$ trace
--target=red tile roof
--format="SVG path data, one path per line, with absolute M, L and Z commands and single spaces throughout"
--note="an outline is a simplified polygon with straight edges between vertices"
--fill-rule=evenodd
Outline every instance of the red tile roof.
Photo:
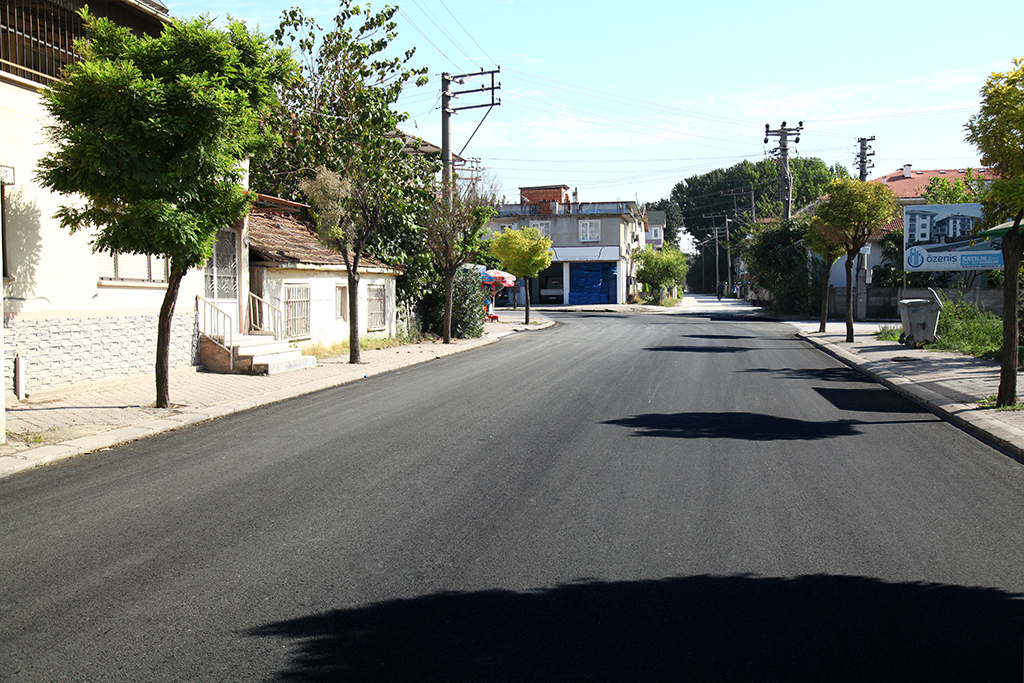
M 329 248 L 321 243 L 317 234 L 311 226 L 293 216 L 268 212 L 255 212 L 250 214 L 248 221 L 248 232 L 251 251 L 256 252 L 263 260 L 281 263 L 336 266 L 338 270 L 345 270 L 345 262 L 341 253 Z M 385 269 L 397 272 L 395 268 L 364 255 L 361 259 L 361 265 L 371 268 Z
M 884 184 L 890 188 L 898 198 L 914 198 L 920 196 L 932 178 L 941 177 L 947 178 L 952 182 L 966 178 L 966 169 L 915 170 L 911 167 L 909 171 L 911 177 L 906 177 L 903 167 L 892 173 L 868 180 L 871 182 Z M 986 179 L 992 179 L 996 176 L 987 169 L 973 169 L 974 176 L 980 175 Z

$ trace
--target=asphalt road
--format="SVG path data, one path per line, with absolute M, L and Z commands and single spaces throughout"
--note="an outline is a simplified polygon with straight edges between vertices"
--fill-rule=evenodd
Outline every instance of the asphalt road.
M 624 315 L 562 314 L 555 329 L 512 337 L 484 348 L 0 480 L 0 681 L 1021 681 L 1024 652 L 1024 467 L 815 351 L 777 322 L 710 314 Z

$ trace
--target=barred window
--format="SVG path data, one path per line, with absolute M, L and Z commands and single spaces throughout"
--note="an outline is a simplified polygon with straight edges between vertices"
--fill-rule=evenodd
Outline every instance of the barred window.
M 380 331 L 386 329 L 387 316 L 386 299 L 386 287 L 383 285 L 368 285 L 367 291 L 368 299 L 368 322 L 367 327 L 368 331 Z
M 73 41 L 85 35 L 84 24 L 76 12 L 87 4 L 82 0 L 7 0 L 0 4 L 0 68 L 6 72 L 39 83 L 47 84 L 60 78 L 62 69 L 77 59 L 73 50 Z
M 284 310 L 285 322 L 285 336 L 289 338 L 308 336 L 310 331 L 310 287 L 305 284 L 289 284 L 284 285 L 285 293 Z

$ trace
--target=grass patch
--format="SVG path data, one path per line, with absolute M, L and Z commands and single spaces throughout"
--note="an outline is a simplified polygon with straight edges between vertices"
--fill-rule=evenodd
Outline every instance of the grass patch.
M 47 432 L 29 432 L 21 433 L 10 431 L 6 432 L 8 439 L 30 444 L 44 444 L 47 440 Z
M 326 344 L 314 342 L 304 344 L 300 347 L 303 355 L 310 355 L 319 358 L 334 358 L 348 355 L 350 351 L 349 341 L 347 340 L 331 344 Z M 377 350 L 391 348 L 410 343 L 410 339 L 399 337 L 369 337 L 360 339 L 360 350 Z
M 953 302 L 943 297 L 943 308 L 939 317 L 936 341 L 926 346 L 933 349 L 953 351 L 979 357 L 994 357 L 1000 354 L 1002 346 L 1002 320 L 993 313 L 980 310 L 972 304 L 961 301 Z
M 883 325 L 878 328 L 877 339 L 884 341 L 899 341 L 899 339 L 902 334 L 902 325 Z
M 993 395 L 978 401 L 979 408 L 988 409 L 995 409 L 1001 411 L 1017 411 L 1024 410 L 1024 403 L 1017 403 L 1011 406 L 996 407 L 997 397 Z

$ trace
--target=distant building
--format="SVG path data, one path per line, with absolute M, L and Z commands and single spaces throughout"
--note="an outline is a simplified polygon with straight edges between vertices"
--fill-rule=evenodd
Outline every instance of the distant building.
M 634 251 L 645 245 L 643 212 L 635 201 L 597 202 L 580 202 L 576 191 L 570 196 L 568 185 L 520 187 L 520 201 L 516 204 L 502 204 L 488 226 L 492 232 L 533 226 L 552 240 L 553 259 L 551 265 L 531 282 L 531 301 L 537 303 L 576 305 L 622 303 L 635 291 L 632 257 Z M 518 303 L 522 304 L 523 288 L 517 287 Z
M 648 210 L 646 213 L 646 219 L 645 240 L 646 244 L 651 245 L 658 251 L 664 246 L 664 234 L 667 220 L 665 211 Z

